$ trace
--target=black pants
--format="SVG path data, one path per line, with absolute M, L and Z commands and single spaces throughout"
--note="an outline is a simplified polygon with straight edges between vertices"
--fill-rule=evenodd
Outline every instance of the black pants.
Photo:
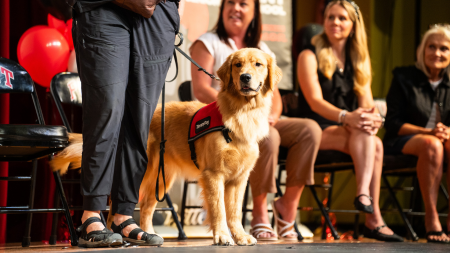
M 139 198 L 139 188 L 146 170 L 148 160 L 146 152 L 149 127 L 172 58 L 175 37 L 180 21 L 176 3 L 168 1 L 157 6 L 152 17 L 148 19 L 110 3 L 105 4 L 90 11 L 74 14 L 73 38 L 76 52 L 78 69 L 82 85 L 83 113 L 83 146 L 81 178 L 81 190 L 84 210 L 104 210 L 107 205 L 107 197 L 111 192 L 112 212 L 131 216 Z

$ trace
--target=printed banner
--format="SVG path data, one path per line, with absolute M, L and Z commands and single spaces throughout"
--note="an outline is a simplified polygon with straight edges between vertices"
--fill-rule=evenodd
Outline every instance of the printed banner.
M 291 51 L 292 25 L 291 0 L 260 0 L 263 25 L 262 30 L 262 39 L 276 55 L 278 66 L 283 70 L 283 78 L 279 84 L 279 88 L 289 90 L 293 89 L 292 78 L 292 64 Z M 184 43 L 180 48 L 189 55 L 189 48 L 196 39 L 201 35 L 211 30 L 217 22 L 221 0 L 181 0 L 179 11 L 181 19 L 180 31 L 184 36 Z M 183 56 L 177 52 L 179 66 L 177 80 L 171 83 L 166 83 L 166 101 L 179 101 L 177 89 L 183 81 L 191 80 L 190 69 L 190 62 Z M 167 77 L 169 81 L 175 74 L 175 65 L 173 61 Z

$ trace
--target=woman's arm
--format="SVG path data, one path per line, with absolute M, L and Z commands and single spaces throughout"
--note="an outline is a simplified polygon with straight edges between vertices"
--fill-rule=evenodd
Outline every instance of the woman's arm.
M 403 75 L 397 68 L 393 72 L 394 76 L 386 98 L 387 110 L 385 128 L 400 135 L 428 134 L 431 134 L 432 130 L 422 127 L 408 123 L 406 118 L 408 107 L 408 93 L 406 88 L 402 83 L 402 78 L 399 78 Z
M 307 102 L 313 111 L 325 118 L 334 121 L 338 121 L 339 115 L 342 110 L 336 107 L 327 101 L 323 99 L 322 90 L 319 83 L 317 71 L 318 67 L 316 57 L 314 53 L 310 50 L 303 50 L 300 54 L 298 58 L 297 65 L 297 75 L 301 90 Z
M 323 99 L 322 90 L 318 78 L 317 70 L 318 66 L 315 54 L 310 50 L 303 50 L 298 57 L 298 62 L 297 74 L 302 92 L 306 100 L 313 111 L 325 118 L 334 121 L 339 122 L 339 118 L 343 110 L 338 108 L 327 101 Z M 362 128 L 366 122 L 364 120 L 360 115 L 364 113 L 364 109 L 360 108 L 352 112 L 346 112 L 343 123 L 354 128 Z
M 191 72 L 193 91 L 195 97 L 201 102 L 209 104 L 217 100 L 218 91 L 211 87 L 212 79 L 201 71 L 198 71 L 198 69 L 195 65 L 191 63 Z M 211 73 L 213 72 L 214 60 L 213 56 L 210 54 L 203 42 L 197 41 L 191 46 L 190 51 L 192 59 L 205 69 L 207 72 Z
M 398 135 L 406 135 L 425 134 L 431 134 L 433 131 L 433 129 L 429 129 L 411 124 L 409 123 L 404 123 L 400 128 L 398 132 Z
M 275 85 L 273 93 L 272 101 L 272 105 L 271 112 L 269 116 L 269 124 L 272 126 L 276 124 L 282 112 L 282 101 L 280 93 L 278 88 L 277 85 Z

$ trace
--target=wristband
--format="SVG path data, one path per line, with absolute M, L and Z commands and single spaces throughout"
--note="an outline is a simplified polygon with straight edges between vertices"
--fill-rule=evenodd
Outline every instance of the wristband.
M 338 121 L 339 124 L 342 125 L 344 124 L 345 117 L 347 112 L 349 111 L 345 110 L 341 110 L 339 114 Z

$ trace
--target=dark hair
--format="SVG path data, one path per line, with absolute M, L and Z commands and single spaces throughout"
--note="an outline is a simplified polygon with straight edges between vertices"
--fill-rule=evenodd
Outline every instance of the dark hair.
M 261 38 L 262 28 L 262 24 L 260 8 L 260 4 L 259 0 L 254 0 L 255 6 L 254 11 L 255 9 L 254 17 L 247 30 L 244 40 L 246 47 L 250 47 L 257 48 Z M 223 12 L 225 3 L 228 0 L 222 0 L 221 4 L 220 9 L 219 17 L 217 23 L 213 29 L 215 30 L 220 40 L 230 47 L 231 46 L 228 40 L 229 37 L 225 29 L 224 24 L 222 17 Z

